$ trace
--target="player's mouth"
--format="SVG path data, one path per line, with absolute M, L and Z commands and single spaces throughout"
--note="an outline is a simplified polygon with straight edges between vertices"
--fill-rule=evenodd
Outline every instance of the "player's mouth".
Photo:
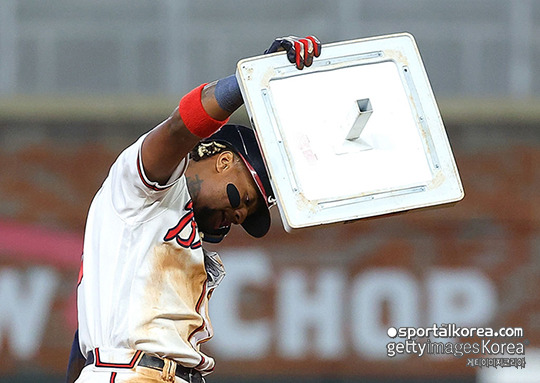
M 216 228 L 218 229 L 226 227 L 230 227 L 231 225 L 231 220 L 227 218 L 225 212 L 222 212 L 222 215 L 221 220 L 218 227 Z

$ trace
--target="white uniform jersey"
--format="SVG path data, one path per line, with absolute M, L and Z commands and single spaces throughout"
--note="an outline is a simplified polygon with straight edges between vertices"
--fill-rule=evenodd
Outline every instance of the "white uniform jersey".
M 121 154 L 111 168 L 110 173 L 91 204 L 86 225 L 83 255 L 82 278 L 78 287 L 78 305 L 80 346 L 84 356 L 97 347 L 101 355 L 111 354 L 121 355 L 123 351 L 140 350 L 175 360 L 183 366 L 195 368 L 206 374 L 214 369 L 214 360 L 200 352 L 199 345 L 213 335 L 208 313 L 208 298 L 224 275 L 223 267 L 216 253 L 205 253 L 202 248 L 184 173 L 188 160 L 184 159 L 167 184 L 163 186 L 150 182 L 144 174 L 140 152 L 145 135 Z

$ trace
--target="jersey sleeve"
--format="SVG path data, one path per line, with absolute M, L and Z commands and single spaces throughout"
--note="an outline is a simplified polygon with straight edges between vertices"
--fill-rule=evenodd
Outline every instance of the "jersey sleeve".
M 182 177 L 187 167 L 188 161 L 187 157 L 182 160 L 169 179 L 164 185 L 149 180 L 144 171 L 141 154 L 142 144 L 148 133 L 139 138 L 135 143 L 123 151 L 112 166 L 108 177 L 106 183 L 110 190 L 113 206 L 118 213 L 124 216 L 133 216 L 139 214 L 139 210 L 149 206 L 154 206 L 162 200 L 166 198 L 171 198 L 170 194 L 180 187 L 186 187 L 184 182 L 177 186 L 178 182 Z
M 137 171 L 138 177 L 144 186 L 141 188 L 143 193 L 151 195 L 159 195 L 159 193 L 152 193 L 155 192 L 159 192 L 167 190 L 173 186 L 184 173 L 187 167 L 188 161 L 187 157 L 182 160 L 177 167 L 173 172 L 171 176 L 165 185 L 161 185 L 156 182 L 150 181 L 144 171 L 142 159 L 142 143 L 147 135 L 146 133 L 142 138 L 137 141 Z M 142 185 L 136 185 L 140 187 Z

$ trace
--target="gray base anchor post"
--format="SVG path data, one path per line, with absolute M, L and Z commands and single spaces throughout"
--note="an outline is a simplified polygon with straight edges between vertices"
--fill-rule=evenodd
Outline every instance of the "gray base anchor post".
M 337 146 L 336 151 L 337 154 L 342 154 L 372 149 L 372 147 L 360 138 L 362 132 L 365 128 L 367 123 L 373 112 L 372 106 L 369 98 L 356 100 L 346 116 L 342 125 L 343 129 L 347 132 L 345 139 Z

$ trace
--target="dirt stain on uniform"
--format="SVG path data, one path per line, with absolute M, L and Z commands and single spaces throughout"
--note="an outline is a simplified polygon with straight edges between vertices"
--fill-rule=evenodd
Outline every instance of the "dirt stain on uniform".
M 153 250 L 149 282 L 145 289 L 144 310 L 148 311 L 144 313 L 145 319 L 145 330 L 149 331 L 156 327 L 155 318 L 173 320 L 182 339 L 187 340 L 189 335 L 203 323 L 202 318 L 196 311 L 199 300 L 203 293 L 206 281 L 206 274 L 202 250 L 194 251 L 169 243 L 164 243 Z

